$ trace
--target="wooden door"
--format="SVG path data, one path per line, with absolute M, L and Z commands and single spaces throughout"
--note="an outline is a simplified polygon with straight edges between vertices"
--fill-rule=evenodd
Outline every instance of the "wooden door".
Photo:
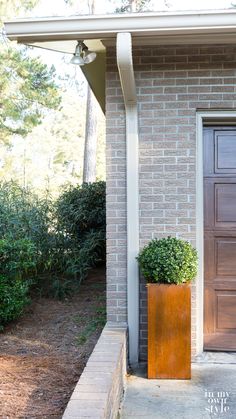
M 212 127 L 204 129 L 204 251 L 204 350 L 236 351 L 236 127 Z

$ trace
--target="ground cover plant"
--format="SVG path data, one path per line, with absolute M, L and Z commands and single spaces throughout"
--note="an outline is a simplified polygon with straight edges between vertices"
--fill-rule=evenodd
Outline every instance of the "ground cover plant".
M 91 184 L 85 184 L 65 189 L 55 202 L 47 195 L 41 199 L 30 190 L 21 187 L 13 182 L 0 184 L 0 307 L 0 328 L 4 327 L 8 322 L 17 318 L 23 311 L 24 307 L 28 304 L 31 291 L 39 291 L 41 296 L 47 295 L 61 299 L 65 297 L 86 278 L 90 269 L 105 262 L 105 182 L 98 182 Z

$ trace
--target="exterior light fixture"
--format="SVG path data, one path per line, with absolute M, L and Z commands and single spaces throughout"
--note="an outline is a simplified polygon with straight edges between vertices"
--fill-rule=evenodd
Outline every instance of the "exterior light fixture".
M 89 50 L 88 49 L 86 46 L 83 50 L 84 54 L 84 60 L 85 64 L 88 64 L 92 62 L 96 59 L 96 53 Z
M 78 41 L 75 51 L 71 60 L 70 63 L 73 64 L 81 66 L 88 64 L 92 62 L 96 59 L 96 55 L 98 55 L 94 52 L 89 50 L 87 46 L 81 41 Z

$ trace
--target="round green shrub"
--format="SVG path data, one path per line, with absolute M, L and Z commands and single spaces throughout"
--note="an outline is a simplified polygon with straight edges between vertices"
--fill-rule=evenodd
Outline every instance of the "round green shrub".
M 140 266 L 141 271 L 147 282 L 151 283 L 174 284 L 180 284 L 189 282 L 194 279 L 197 273 L 197 252 L 190 243 L 184 240 L 172 237 L 167 237 L 169 238 L 154 239 L 141 250 L 137 258 Z
M 28 284 L 20 280 L 13 281 L 2 275 L 0 275 L 0 330 L 2 330 L 4 326 L 9 322 L 18 318 L 22 313 L 25 306 L 29 303 L 29 299 L 27 295 L 28 293 Z
M 82 235 L 91 230 L 101 230 L 105 232 L 106 220 L 106 184 L 102 181 L 91 183 L 83 183 L 82 185 L 74 187 L 73 186 L 66 190 L 60 196 L 57 202 L 57 217 L 60 227 L 66 231 L 66 233 L 77 239 L 81 239 Z

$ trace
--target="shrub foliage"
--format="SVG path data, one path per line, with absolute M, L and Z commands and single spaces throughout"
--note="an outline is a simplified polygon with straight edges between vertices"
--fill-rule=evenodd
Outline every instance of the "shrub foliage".
M 77 240 L 81 240 L 84 235 L 87 235 L 88 231 L 95 231 L 100 230 L 105 231 L 106 212 L 105 207 L 105 182 L 100 181 L 95 183 L 85 183 L 78 187 L 72 187 L 65 191 L 59 198 L 57 204 L 57 214 L 59 225 L 69 235 Z
M 22 313 L 24 308 L 29 301 L 28 294 L 28 288 L 29 290 L 28 284 L 20 280 L 10 281 L 8 277 L 0 275 L 0 330 L 2 330 L 5 324 L 19 317 Z
M 194 279 L 197 273 L 197 253 L 190 243 L 184 240 L 172 237 L 167 237 L 169 238 L 154 239 L 146 246 L 141 250 L 137 259 L 139 263 L 141 271 L 147 282 L 153 283 L 180 284 L 189 282 Z
M 68 286 L 75 278 L 78 285 L 85 278 L 90 268 L 105 261 L 105 182 L 99 182 L 71 188 L 64 191 L 55 203 L 48 196 L 44 199 L 40 199 L 29 190 L 20 187 L 14 182 L 0 184 L 0 326 L 1 327 L 9 321 L 18 317 L 29 300 L 29 291 L 32 284 L 39 286 L 45 286 L 45 275 L 48 280 L 47 286 L 49 291 L 54 293 L 59 299 L 68 294 Z M 59 277 L 63 276 L 62 282 Z
M 64 265 L 64 270 L 81 281 L 85 278 L 89 269 L 97 264 L 105 261 L 106 249 L 105 234 L 106 218 L 105 195 L 105 182 L 100 181 L 95 183 L 89 184 L 85 183 L 76 188 L 70 188 L 63 193 L 59 198 L 56 205 L 56 217 L 58 221 L 57 229 L 62 235 L 64 239 L 64 247 L 67 249 L 61 261 Z
M 52 215 L 52 204 L 48 198 L 44 199 L 40 199 L 28 189 L 22 188 L 15 182 L 6 182 L 0 185 L 0 234 L 1 238 L 7 237 L 8 243 L 12 240 L 12 242 L 19 240 L 30 240 L 30 242 L 34 244 L 37 254 L 37 269 L 41 270 L 43 265 L 47 266 L 50 258 L 50 254 L 53 248 L 54 236 L 52 233 L 52 224 L 54 223 Z

